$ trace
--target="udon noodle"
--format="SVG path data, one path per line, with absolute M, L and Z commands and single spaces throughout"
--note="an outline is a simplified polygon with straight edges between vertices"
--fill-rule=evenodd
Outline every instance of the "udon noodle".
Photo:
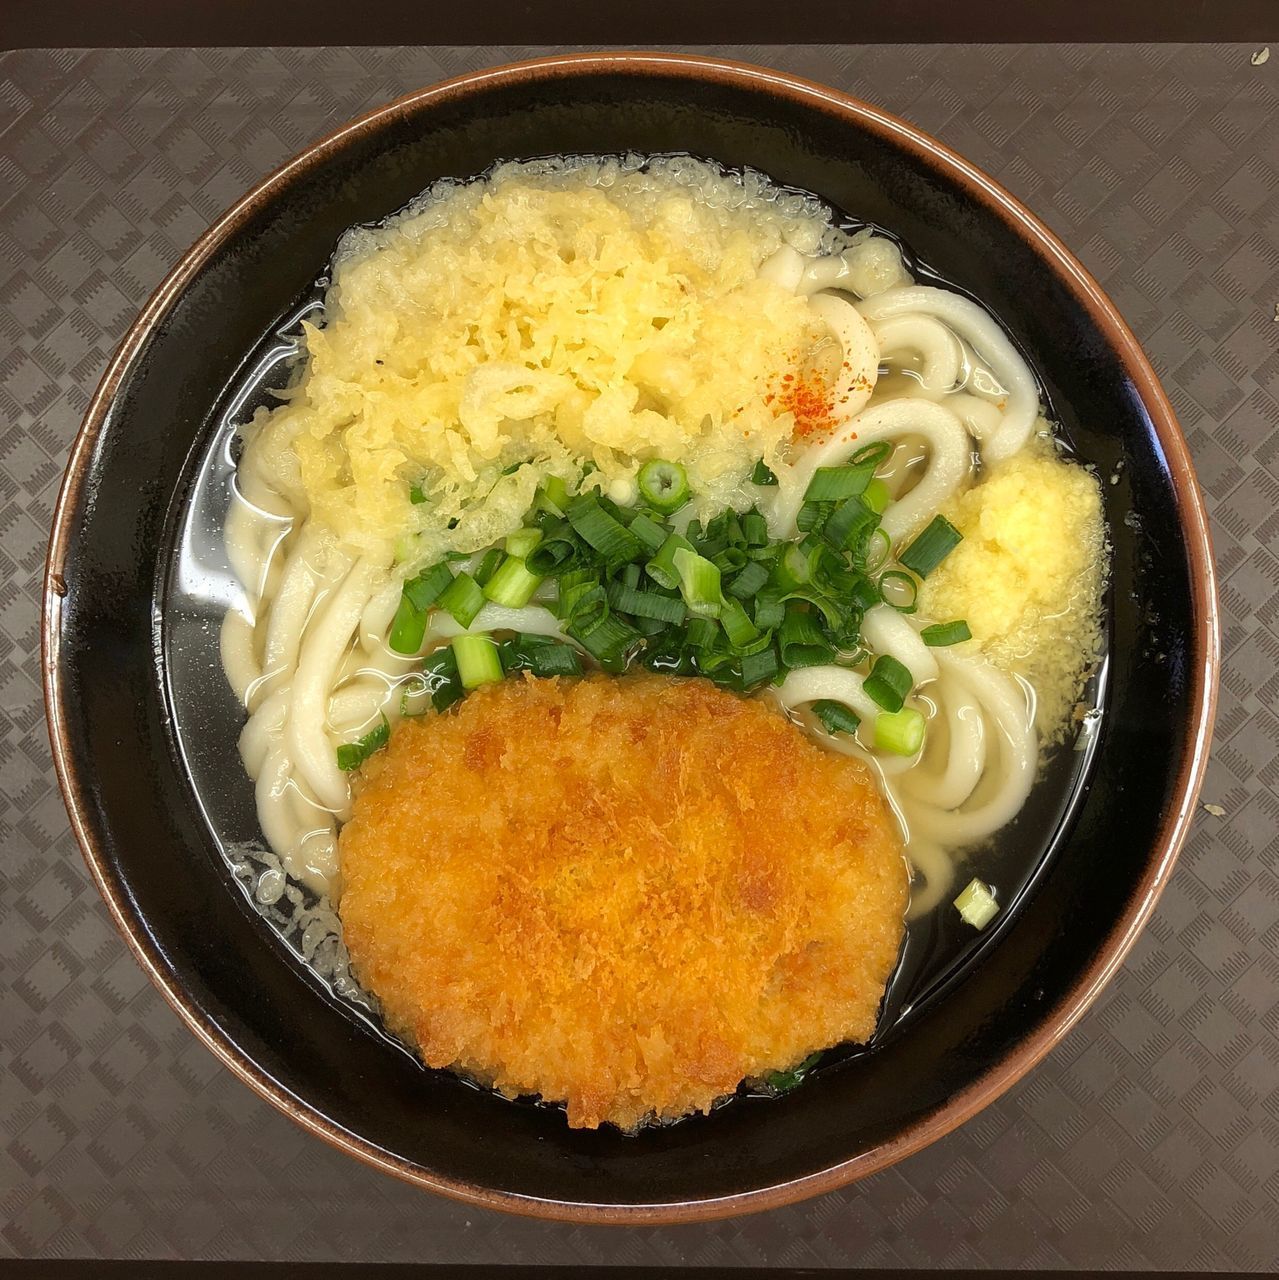
M 419 653 L 397 654 L 387 642 L 406 576 L 416 567 L 344 537 L 315 513 L 286 439 L 269 414 L 246 430 L 226 532 L 228 555 L 245 593 L 222 627 L 222 657 L 228 679 L 249 714 L 240 742 L 244 765 L 254 781 L 262 832 L 290 875 L 324 893 L 337 875 L 337 834 L 351 807 L 350 775 L 337 766 L 335 748 L 417 709 L 428 693 L 419 657 L 461 633 L 523 632 L 572 641 L 544 594 L 518 609 L 487 602 L 467 628 L 441 609 L 431 613 Z M 891 495 L 880 521 L 894 554 L 996 466 L 1034 450 L 1053 451 L 1036 378 L 998 322 L 977 303 L 943 288 L 915 283 L 895 243 L 879 234 L 839 232 L 815 201 L 788 198 L 778 244 L 755 266 L 760 281 L 806 303 L 809 316 L 827 327 L 841 353 L 828 429 L 786 439 L 771 456 L 776 486 L 739 486 L 721 506 L 753 504 L 766 516 L 771 537 L 794 540 L 806 491 L 818 468 L 838 467 L 869 444 L 884 442 L 893 452 L 880 473 Z M 1061 728 L 1036 722 L 1036 691 L 1011 663 L 996 663 L 977 643 L 934 648 L 920 634 L 933 619 L 883 601 L 865 610 L 860 659 L 794 669 L 766 691 L 832 748 L 873 764 L 901 827 L 915 878 L 912 912 L 929 911 L 952 889 L 956 856 L 992 837 L 1018 814 L 1036 781 L 1043 739 Z M 881 708 L 866 689 L 867 670 L 879 655 L 891 655 L 908 670 L 915 686 L 909 700 L 928 720 L 923 750 L 906 757 L 877 749 L 869 730 Z M 776 191 L 758 183 L 750 203 L 738 178 L 684 168 L 651 179 L 716 191 L 721 205 L 776 214 Z M 862 721 L 856 734 L 821 734 L 805 709 L 818 701 L 842 704 Z M 1076 689 L 1089 655 L 1081 651 L 1072 673 Z M 609 491 L 616 501 L 628 496 L 625 475 Z M 440 221 L 439 199 L 425 213 Z M 474 567 L 479 551 L 456 565 Z

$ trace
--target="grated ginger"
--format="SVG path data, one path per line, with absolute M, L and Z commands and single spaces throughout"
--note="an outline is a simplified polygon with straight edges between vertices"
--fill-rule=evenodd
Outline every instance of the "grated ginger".
M 942 510 L 965 538 L 923 583 L 919 598 L 920 612 L 938 620 L 966 619 L 975 643 L 994 664 L 1024 677 L 1036 691 L 1038 728 L 1049 741 L 1061 739 L 1099 645 L 1100 596 L 1105 566 L 1105 541 L 1099 484 L 1090 471 L 1059 456 L 1042 422 L 1042 431 L 1025 450 L 990 469 L 978 483 Z
M 484 181 L 440 186 L 385 226 L 349 233 L 336 258 L 323 327 L 305 326 L 305 363 L 285 405 L 259 415 L 247 434 L 279 486 L 360 552 L 415 567 L 450 551 L 472 553 L 519 527 L 540 482 L 552 474 L 628 501 L 641 463 L 660 456 L 684 463 L 703 514 L 748 503 L 744 483 L 758 458 L 773 464 L 794 429 L 793 415 L 776 407 L 769 388 L 835 340 L 804 300 L 756 276 L 758 265 L 783 242 L 810 253 L 839 238 L 816 201 L 772 188 L 756 175 L 728 176 L 683 157 L 640 167 L 639 161 L 506 165 Z

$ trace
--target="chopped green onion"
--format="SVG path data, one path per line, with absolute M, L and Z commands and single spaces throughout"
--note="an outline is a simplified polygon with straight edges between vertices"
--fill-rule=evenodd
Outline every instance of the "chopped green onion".
M 760 486 L 775 486 L 779 483 L 777 477 L 761 458 L 756 464 L 751 476 L 751 482 Z
M 919 752 L 923 744 L 925 732 L 925 719 L 919 711 L 913 708 L 903 708 L 895 712 L 883 711 L 876 716 L 874 727 L 874 744 L 876 748 L 904 757 L 912 757 Z
M 660 586 L 667 589 L 673 589 L 679 586 L 680 579 L 674 564 L 674 557 L 677 551 L 684 550 L 691 552 L 693 548 L 688 540 L 678 534 L 671 533 L 655 556 L 646 564 L 646 573 Z
M 727 587 L 728 594 L 742 600 L 750 599 L 764 586 L 768 579 L 768 570 L 757 562 L 749 562 L 742 567 Z
M 849 605 L 864 612 L 881 601 L 878 585 L 871 579 L 862 576 L 850 587 L 848 594 L 848 601 Z
M 776 649 L 770 645 L 759 652 L 742 657 L 740 667 L 742 684 L 745 688 L 773 679 L 779 671 L 779 663 Z
M 345 771 L 354 770 L 363 764 L 365 760 L 389 741 L 390 729 L 389 723 L 383 713 L 379 725 L 354 743 L 340 744 L 335 751 L 338 767 Z
M 679 579 L 680 591 L 689 610 L 700 617 L 717 618 L 721 610 L 721 577 L 719 569 L 709 560 L 689 549 L 677 548 L 673 555 L 673 565 Z
M 801 533 L 820 532 L 835 507 L 832 502 L 821 502 L 805 501 L 801 506 L 796 516 L 796 527 Z
M 890 655 L 884 654 L 876 659 L 871 672 L 864 682 L 864 689 L 868 697 L 887 712 L 894 713 L 900 711 L 915 682 L 908 668 L 898 660 Z
M 765 1074 L 764 1081 L 771 1088 L 779 1093 L 786 1093 L 797 1087 L 809 1071 L 814 1067 L 821 1057 L 823 1050 L 812 1054 L 787 1071 L 773 1071 Z
M 651 592 L 637 590 L 620 583 L 613 583 L 608 590 L 608 600 L 614 610 L 640 618 L 651 619 L 670 624 L 682 623 L 686 615 L 685 605 L 681 600 Z
M 785 592 L 790 591 L 807 584 L 811 581 L 811 569 L 808 555 L 795 543 L 789 543 L 771 573 L 772 581 Z
M 421 647 L 425 636 L 427 621 L 427 610 L 415 608 L 406 591 L 399 601 L 388 638 L 389 647 L 398 654 L 415 655 Z
M 840 501 L 862 494 L 873 476 L 874 466 L 847 465 L 836 467 L 817 467 L 802 498 L 805 503 Z
M 440 562 L 405 583 L 404 595 L 416 609 L 425 610 L 436 602 L 452 581 L 453 575 L 447 564 Z
M 874 530 L 868 542 L 865 553 L 867 571 L 873 573 L 882 567 L 887 561 L 891 552 L 891 540 L 886 530 L 881 526 Z
M 598 581 L 575 593 L 571 607 L 568 611 L 569 623 L 576 633 L 585 634 L 608 618 L 611 612 L 607 597 L 607 591 L 603 584 Z
M 572 646 L 563 643 L 537 647 L 529 654 L 529 666 L 533 674 L 540 677 L 563 676 L 579 676 L 583 673 L 578 652 Z
M 886 441 L 880 441 L 863 446 L 852 455 L 849 461 L 852 465 L 860 467 L 868 467 L 873 471 L 891 456 L 893 449 L 893 445 Z
M 936 515 L 924 531 L 897 557 L 901 564 L 921 578 L 926 578 L 949 553 L 962 541 L 963 536 L 944 516 Z
M 467 573 L 463 572 L 457 575 L 449 586 L 439 597 L 439 605 L 454 618 L 457 623 L 464 628 L 469 627 L 484 604 L 483 590 L 473 577 Z
M 559 577 L 568 571 L 578 557 L 580 544 L 567 521 L 560 521 L 543 531 L 543 540 L 525 557 L 530 571 L 545 577 L 552 576 Z
M 983 929 L 994 917 L 998 912 L 999 908 L 993 889 L 975 877 L 954 900 L 954 904 L 965 923 L 979 930 Z
M 521 608 L 528 604 L 536 590 L 541 585 L 543 578 L 528 571 L 525 561 L 511 555 L 505 559 L 483 588 L 484 595 L 497 604 L 513 608 Z
M 608 615 L 597 621 L 587 630 L 579 630 L 576 626 L 570 627 L 570 632 L 593 657 L 607 669 L 619 669 L 624 660 L 626 650 L 640 638 L 640 633 L 615 615 Z
M 638 558 L 644 547 L 637 537 L 605 510 L 600 501 L 594 494 L 584 494 L 573 500 L 568 507 L 567 516 L 575 532 L 611 565 L 619 565 Z
M 823 526 L 822 537 L 826 542 L 837 550 L 850 550 L 856 554 L 878 524 L 878 516 L 868 508 L 858 495 L 848 499 L 835 509 Z
M 722 603 L 719 619 L 729 643 L 735 649 L 740 649 L 758 638 L 759 633 L 742 606 L 736 599 L 726 598 Z
M 582 670 L 578 653 L 571 645 L 556 642 L 549 637 L 530 633 L 520 633 L 499 647 L 504 670 L 508 673 L 527 669 L 537 676 L 580 675 Z
M 823 633 L 815 615 L 809 612 L 797 601 L 789 601 L 786 605 L 785 615 L 778 631 L 778 638 L 782 662 L 787 668 L 796 669 L 830 662 L 834 656 L 834 650 Z
M 862 499 L 869 509 L 878 514 L 882 515 L 891 501 L 891 493 L 885 481 L 877 477 L 871 480 L 862 495 Z
M 437 713 L 444 711 L 465 695 L 458 673 L 456 659 L 450 646 L 446 645 L 430 655 L 424 663 L 422 674 L 430 691 L 432 704 Z
M 593 569 L 585 568 L 570 571 L 563 574 L 557 581 L 558 597 L 558 612 L 560 617 L 567 617 L 572 614 L 581 598 L 592 589 L 599 586 L 599 573 Z
M 500 682 L 504 674 L 497 646 L 489 635 L 481 634 L 456 636 L 451 643 L 462 687 L 470 691 L 484 684 Z
M 879 581 L 879 588 L 883 601 L 902 614 L 915 613 L 919 587 L 917 581 L 910 575 L 899 570 L 892 570 L 881 574 Z
M 494 547 L 486 551 L 474 573 L 475 581 L 482 587 L 486 586 L 497 570 L 504 558 L 504 553 L 500 548 Z
M 828 699 L 822 699 L 813 703 L 810 708 L 829 734 L 841 733 L 850 735 L 854 734 L 860 723 L 860 718 L 843 703 Z
M 662 460 L 652 460 L 642 466 L 637 477 L 639 491 L 645 502 L 662 513 L 674 512 L 688 501 L 690 492 L 685 469 L 681 464 Z
M 971 632 L 966 620 L 956 620 L 951 622 L 934 624 L 924 627 L 920 633 L 921 637 L 925 644 L 931 647 L 947 647 L 971 639 Z
M 547 477 L 542 483 L 540 495 L 544 505 L 561 515 L 566 511 L 569 501 L 568 487 L 562 478 L 553 475 Z
M 725 548 L 711 558 L 713 563 L 724 573 L 734 573 L 743 568 L 749 562 L 745 550 L 739 547 L 730 546 Z
M 642 513 L 634 517 L 629 526 L 630 532 L 636 536 L 650 552 L 655 552 L 661 549 L 667 539 L 668 533 L 667 529 Z
M 422 676 L 417 674 L 413 674 L 402 684 L 399 702 L 399 711 L 402 718 L 415 718 L 425 713 L 425 706 L 419 711 L 412 710 L 414 699 L 424 699 L 429 697 L 431 691 L 430 686 Z
M 695 616 L 689 621 L 685 631 L 685 636 L 687 647 L 695 649 L 705 649 L 713 644 L 717 635 L 717 627 L 714 620 Z
M 543 539 L 544 534 L 542 529 L 534 527 L 525 527 L 506 537 L 505 542 L 505 549 L 508 554 L 524 561 Z
M 769 540 L 767 520 L 759 511 L 752 509 L 746 513 L 742 518 L 743 537 L 748 546 L 755 548 L 766 546 Z
M 410 487 L 409 494 L 410 502 L 415 505 L 419 505 L 424 504 L 427 500 L 427 496 L 423 489 L 420 485 L 415 484 Z
M 775 630 L 780 626 L 784 616 L 785 606 L 783 596 L 774 587 L 767 587 L 760 590 L 754 600 L 754 619 L 756 626 L 762 630 Z

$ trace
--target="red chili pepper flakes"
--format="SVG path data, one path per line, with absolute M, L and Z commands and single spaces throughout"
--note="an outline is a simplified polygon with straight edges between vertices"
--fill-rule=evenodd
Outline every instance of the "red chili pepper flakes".
M 834 390 L 817 371 L 803 367 L 803 357 L 806 353 L 796 351 L 791 358 L 791 370 L 775 376 L 770 381 L 770 389 L 763 397 L 764 404 L 774 408 L 779 413 L 790 412 L 796 420 L 792 438 L 812 438 L 833 431 L 836 425 Z

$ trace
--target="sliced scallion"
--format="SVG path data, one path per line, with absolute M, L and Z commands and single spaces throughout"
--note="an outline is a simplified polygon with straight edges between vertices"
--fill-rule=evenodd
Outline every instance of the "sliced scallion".
M 859 495 L 846 500 L 838 506 L 824 524 L 821 535 L 826 542 L 837 550 L 848 550 L 857 553 L 869 538 L 872 531 L 878 524 L 878 516 L 865 505 Z
M 905 699 L 912 689 L 914 681 L 908 668 L 891 655 L 883 654 L 876 659 L 871 672 L 864 682 L 864 689 L 867 695 L 886 712 L 895 713 L 902 709 Z
M 768 570 L 758 562 L 752 561 L 745 564 L 728 585 L 727 594 L 742 600 L 750 599 L 764 586 L 768 579 Z
M 979 930 L 983 929 L 994 917 L 998 912 L 999 908 L 993 889 L 975 877 L 954 900 L 954 904 L 964 922 Z
M 451 643 L 461 683 L 464 689 L 471 690 L 484 684 L 500 682 L 504 678 L 504 674 L 497 646 L 489 635 L 481 633 L 456 636 Z
M 742 684 L 747 688 L 774 678 L 780 669 L 776 649 L 770 645 L 756 653 L 742 657 L 740 665 Z
M 759 548 L 767 545 L 769 540 L 767 520 L 759 511 L 752 509 L 742 517 L 742 524 L 743 536 L 747 545 L 753 548 Z
M 795 600 L 786 603 L 785 615 L 778 631 L 778 638 L 782 662 L 787 668 L 796 669 L 830 662 L 834 656 L 834 651 L 815 616 Z
M 805 491 L 803 499 L 805 503 L 841 501 L 863 493 L 873 476 L 874 466 L 846 465 L 837 467 L 820 467 L 816 469 Z
M 390 727 L 385 715 L 382 715 L 380 724 L 355 742 L 342 744 L 337 747 L 336 756 L 338 767 L 346 772 L 359 767 L 375 752 L 384 746 L 389 741 Z
M 721 611 L 721 577 L 719 569 L 709 560 L 689 549 L 677 548 L 673 555 L 673 565 L 679 580 L 678 584 L 685 603 L 691 612 L 702 617 L 717 618 Z
M 682 600 L 650 592 L 637 590 L 620 583 L 613 583 L 608 590 L 609 603 L 615 611 L 641 618 L 646 618 L 674 625 L 682 623 L 687 613 Z
M 904 757 L 916 756 L 923 744 L 925 731 L 925 719 L 917 709 L 904 707 L 894 712 L 884 711 L 876 716 L 874 727 L 874 744 L 876 748 Z
M 521 608 L 528 604 L 543 578 L 529 571 L 525 561 L 509 554 L 483 588 L 484 595 L 497 604 L 513 608 Z
M 920 635 L 925 644 L 931 647 L 946 647 L 966 641 L 973 637 L 966 620 L 955 620 L 951 622 L 932 624 L 921 629 Z
M 439 598 L 439 606 L 450 614 L 458 624 L 464 628 L 469 627 L 484 604 L 483 590 L 473 577 L 467 573 L 463 572 L 458 574 Z
M 756 464 L 751 476 L 751 482 L 760 486 L 775 486 L 779 483 L 777 477 L 761 458 Z
M 823 698 L 811 704 L 811 710 L 829 734 L 854 734 L 860 723 L 860 719 L 851 709 L 841 702 Z
M 732 598 L 725 598 L 722 603 L 719 619 L 729 643 L 735 649 L 739 649 L 750 644 L 760 636 L 758 630 L 747 614 L 739 601 Z
M 525 527 L 507 536 L 505 540 L 505 549 L 508 554 L 524 561 L 543 539 L 544 534 L 541 529 L 534 527 Z
M 897 570 L 891 570 L 880 575 L 879 588 L 882 600 L 900 613 L 910 614 L 915 612 L 919 587 L 917 580 L 907 573 Z
M 652 460 L 642 466 L 636 478 L 640 493 L 645 502 L 656 510 L 665 513 L 674 512 L 688 501 L 690 492 L 685 469 L 681 464 L 662 460 Z
M 493 547 L 486 551 L 474 572 L 475 581 L 482 587 L 486 586 L 504 560 L 504 553 L 501 548 Z
M 409 493 L 409 497 L 411 504 L 416 505 L 424 504 L 427 500 L 427 496 L 421 485 L 414 484 L 410 488 Z
M 458 673 L 456 660 L 451 647 L 446 645 L 429 655 L 423 665 L 422 674 L 430 692 L 432 704 L 437 713 L 442 712 L 459 700 L 465 695 Z
M 667 538 L 655 556 L 649 560 L 645 568 L 646 573 L 660 586 L 667 589 L 673 589 L 680 585 L 679 575 L 675 568 L 674 557 L 678 550 L 693 551 L 690 541 L 678 534 L 672 533 Z
M 886 441 L 880 441 L 863 446 L 854 453 L 849 460 L 851 465 L 861 467 L 867 467 L 873 470 L 877 468 L 890 457 L 893 451 L 893 445 Z
M 594 494 L 584 494 L 576 498 L 569 504 L 567 516 L 575 532 L 609 564 L 619 565 L 638 558 L 644 546 L 635 535 L 605 510 L 600 501 Z
M 427 611 L 414 606 L 406 592 L 401 597 L 391 627 L 388 639 L 389 647 L 396 653 L 412 655 L 417 653 L 424 640 L 427 622 Z
M 921 578 L 926 578 L 959 543 L 964 536 L 943 516 L 937 515 L 924 530 L 898 557 L 901 564 Z
M 647 516 L 641 513 L 633 518 L 629 526 L 630 532 L 638 538 L 650 552 L 657 552 L 664 544 L 668 535 L 668 530 Z
M 891 501 L 891 496 L 888 486 L 885 481 L 877 477 L 869 482 L 862 496 L 863 501 L 869 509 L 878 514 L 882 515 Z
M 446 563 L 440 562 L 405 583 L 404 595 L 415 608 L 423 611 L 436 602 L 451 582 L 453 577 L 451 570 Z

